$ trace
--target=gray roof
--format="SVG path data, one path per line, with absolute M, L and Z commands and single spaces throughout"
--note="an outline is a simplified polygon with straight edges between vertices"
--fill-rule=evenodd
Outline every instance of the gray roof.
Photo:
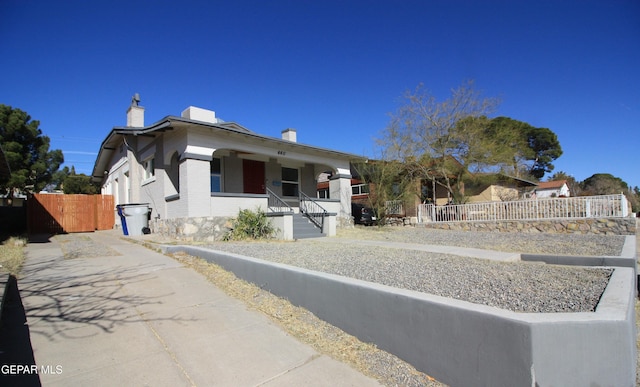
M 150 136 L 154 137 L 158 133 L 190 126 L 198 126 L 205 127 L 238 135 L 262 140 L 274 144 L 286 145 L 301 150 L 299 151 L 314 152 L 329 155 L 333 157 L 346 158 L 352 160 L 365 160 L 366 158 L 362 156 L 294 142 L 274 137 L 262 135 L 254 132 L 234 122 L 228 122 L 210 123 L 201 121 L 197 121 L 175 116 L 168 116 L 149 126 L 137 128 L 133 127 L 114 127 L 102 143 L 92 172 L 92 179 L 95 181 L 101 181 L 104 177 L 104 172 L 112 154 L 122 142 L 122 138 L 126 136 Z

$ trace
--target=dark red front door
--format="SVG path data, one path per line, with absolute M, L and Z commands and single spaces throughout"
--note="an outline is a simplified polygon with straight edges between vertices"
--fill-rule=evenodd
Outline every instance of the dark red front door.
M 265 162 L 243 159 L 243 181 L 244 193 L 262 194 L 266 193 L 265 186 Z

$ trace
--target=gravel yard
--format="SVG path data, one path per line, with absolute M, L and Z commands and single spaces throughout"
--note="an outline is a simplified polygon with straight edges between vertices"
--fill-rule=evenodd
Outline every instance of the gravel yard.
M 211 244 L 206 247 L 266 260 L 416 291 L 492 306 L 517 312 L 587 312 L 595 309 L 612 273 L 612 269 L 549 265 L 527 262 L 500 262 L 436 253 L 350 244 L 349 239 L 385 240 L 397 242 L 439 244 L 516 252 L 556 253 L 574 255 L 599 255 L 619 255 L 625 237 L 545 234 L 510 234 L 448 231 L 413 228 L 357 229 L 343 230 L 337 238 L 302 240 L 295 242 L 223 242 Z
M 355 227 L 357 228 L 340 230 L 339 237 L 343 238 L 412 243 L 465 247 L 493 250 L 507 252 L 570 255 L 601 256 L 616 256 L 621 254 L 625 240 L 624 236 L 587 235 L 579 234 L 519 233 L 473 232 L 428 229 L 420 227 L 396 227 L 374 228 Z

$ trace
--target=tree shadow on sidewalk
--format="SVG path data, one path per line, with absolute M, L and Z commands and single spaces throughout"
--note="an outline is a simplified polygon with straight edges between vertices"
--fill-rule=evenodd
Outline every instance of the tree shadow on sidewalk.
M 11 276 L 5 293 L 0 330 L 0 364 L 2 368 L 0 375 L 0 385 L 7 386 L 41 386 L 39 375 L 35 370 L 36 364 L 31 343 L 29 328 L 26 322 L 26 314 L 21 298 L 16 278 Z M 22 368 L 17 367 L 26 367 L 27 372 Z
M 22 291 L 27 316 L 31 325 L 31 334 L 44 336 L 50 341 L 85 338 L 104 333 L 114 333 L 121 325 L 134 324 L 147 321 L 156 321 L 166 320 L 187 322 L 191 320 L 180 316 L 178 312 L 169 310 L 166 316 L 147 316 L 143 311 L 153 305 L 161 305 L 163 297 L 171 296 L 173 293 L 133 294 L 125 289 L 127 283 L 144 283 L 155 278 L 153 265 L 144 265 L 133 267 L 123 267 L 115 265 L 108 269 L 93 266 L 90 259 L 81 264 L 75 264 L 75 271 L 69 272 L 66 267 L 56 265 L 60 260 L 42 261 L 37 265 L 32 263 L 23 270 Z M 46 270 L 46 278 L 31 277 L 32 272 Z

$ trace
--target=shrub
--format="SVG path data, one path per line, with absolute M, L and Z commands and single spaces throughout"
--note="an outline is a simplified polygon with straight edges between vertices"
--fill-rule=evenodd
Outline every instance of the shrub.
M 11 237 L 0 245 L 0 272 L 6 272 L 14 275 L 18 275 L 22 267 L 25 258 L 24 253 L 24 247 L 26 243 L 26 239 L 15 237 Z
M 258 208 L 254 211 L 248 209 L 240 210 L 238 216 L 233 221 L 231 230 L 222 238 L 226 241 L 233 240 L 258 239 L 262 239 L 271 238 L 275 232 L 274 228 L 271 224 L 265 212 L 264 212 Z

